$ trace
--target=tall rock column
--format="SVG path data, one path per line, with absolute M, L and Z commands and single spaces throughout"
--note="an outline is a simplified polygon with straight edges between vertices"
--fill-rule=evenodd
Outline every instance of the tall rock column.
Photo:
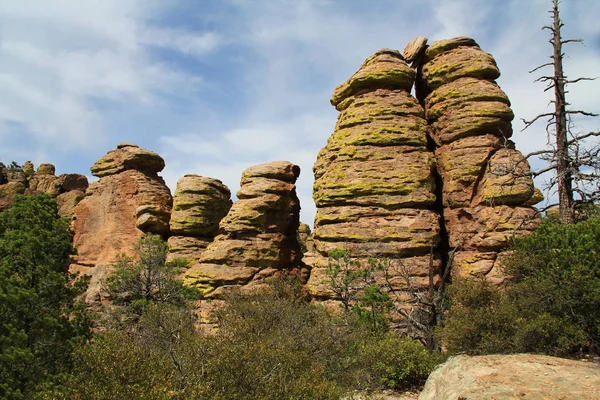
M 302 255 L 297 238 L 299 223 L 300 202 L 297 196 L 295 183 L 300 173 L 300 167 L 285 161 L 280 161 L 253 166 L 242 172 L 241 187 L 237 194 L 238 200 L 233 204 L 226 217 L 221 220 L 219 226 L 219 234 L 200 256 L 200 261 L 188 269 L 184 275 L 184 282 L 200 289 L 204 298 L 218 298 L 226 288 L 234 286 L 253 286 L 267 278 L 278 274 L 280 270 L 303 272 Z
M 112 265 L 122 253 L 132 257 L 135 253 L 135 246 L 144 232 L 160 234 L 165 236 L 169 234 L 169 222 L 172 204 L 172 196 L 163 179 L 158 174 L 165 166 L 164 161 L 158 154 L 129 143 L 121 143 L 116 150 L 111 150 L 91 167 L 91 173 L 101 179 L 89 185 L 86 196 L 75 208 L 74 235 L 74 246 L 77 251 L 71 270 L 88 274 L 92 277 L 86 298 L 89 302 L 98 301 L 101 288 L 101 280 L 110 270 Z
M 181 259 L 186 259 L 190 265 L 194 264 L 199 261 L 201 255 L 218 233 L 220 220 L 226 216 L 231 207 L 232 203 L 230 199 L 231 195 L 230 189 L 219 180 L 197 175 L 186 175 L 178 181 L 173 200 L 173 209 L 170 221 L 170 228 L 172 235 L 168 241 L 169 249 L 168 260 Z
M 425 50 L 424 56 L 417 61 L 420 80 L 417 84 L 419 99 L 425 108 L 431 136 L 435 144 L 437 167 L 443 186 L 440 194 L 443 206 L 443 213 L 450 249 L 459 248 L 454 267 L 461 275 L 486 275 L 493 281 L 500 282 L 504 279 L 497 267 L 498 252 L 507 247 L 510 237 L 527 234 L 539 224 L 536 210 L 530 205 L 540 200 L 529 175 L 529 164 L 509 139 L 512 134 L 511 122 L 514 117 L 508 97 L 494 81 L 501 75 L 493 57 L 481 50 L 474 39 L 459 37 L 435 42 Z
M 408 66 L 398 51 L 383 48 L 367 59 L 350 79 L 335 89 L 330 103 L 340 112 L 334 133 L 320 152 L 314 167 L 315 181 L 312 193 L 317 207 L 314 236 L 315 248 L 319 256 L 315 258 L 308 286 L 312 295 L 323 300 L 334 298 L 333 292 L 328 289 L 328 279 L 325 273 L 328 253 L 334 250 L 346 250 L 357 260 L 364 262 L 370 257 L 381 257 L 397 260 L 396 265 L 405 265 L 414 285 L 427 281 L 432 250 L 438 246 L 440 232 L 439 215 L 434 209 L 436 204 L 433 155 L 427 148 L 427 126 L 423 108 L 409 92 L 415 80 L 415 71 Z M 400 288 L 405 282 L 398 270 L 392 279 Z M 439 267 L 439 258 L 434 255 L 435 268 Z

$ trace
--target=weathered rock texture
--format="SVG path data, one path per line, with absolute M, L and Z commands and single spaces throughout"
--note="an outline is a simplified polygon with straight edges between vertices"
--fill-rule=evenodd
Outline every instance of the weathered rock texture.
M 429 377 L 418 399 L 423 400 L 467 399 L 472 400 L 505 399 L 561 399 L 568 400 L 591 399 L 600 399 L 600 365 L 595 363 L 571 360 L 539 355 L 523 354 L 519 355 L 494 355 L 473 357 L 463 356 L 454 357 L 436 369 Z
M 171 194 L 164 181 L 157 173 L 164 165 L 163 159 L 157 154 L 130 144 L 120 144 L 116 150 L 111 150 L 91 167 L 92 174 L 101 178 L 90 185 L 86 192 L 86 197 L 75 207 L 74 236 L 74 245 L 77 251 L 71 270 L 85 273 L 91 275 L 92 279 L 87 298 L 88 301 L 96 301 L 100 290 L 100 281 L 121 253 L 131 256 L 135 255 L 135 245 L 144 232 L 148 232 L 165 235 L 169 234 L 169 224 L 172 202 Z
M 440 239 L 439 214 L 433 209 L 436 203 L 435 186 L 435 163 L 433 155 L 427 148 L 427 124 L 423 108 L 409 92 L 415 80 L 415 71 L 408 66 L 398 51 L 383 49 L 368 58 L 354 75 L 334 91 L 331 102 L 340 113 L 335 131 L 319 154 L 314 167 L 315 180 L 313 194 L 317 208 L 314 237 L 315 248 L 322 259 L 316 258 L 308 285 L 312 295 L 322 299 L 332 298 L 333 293 L 328 290 L 325 270 L 328 252 L 338 249 L 347 250 L 358 260 L 365 261 L 370 257 L 383 257 L 402 260 L 403 264 L 418 267 L 411 270 L 412 277 L 427 274 L 432 246 L 436 247 Z
M 170 230 L 173 235 L 168 240 L 169 248 L 168 261 L 180 258 L 188 260 L 189 266 L 199 261 L 202 253 L 218 233 L 220 220 L 226 216 L 230 209 L 232 203 L 230 199 L 231 195 L 230 189 L 219 180 L 196 175 L 186 175 L 178 181 L 173 200 L 173 208 L 170 221 Z
M 63 174 L 59 176 L 55 176 L 55 166 L 51 164 L 40 164 L 36 172 L 33 163 L 26 161 L 22 168 L 8 168 L 0 163 L 0 212 L 10 207 L 15 196 L 21 194 L 31 195 L 44 193 L 57 198 L 59 216 L 72 219 L 74 214 L 74 208 L 79 201 L 84 197 L 84 193 L 88 186 L 88 180 L 84 175 L 76 174 Z
M 202 291 L 204 298 L 218 297 L 227 287 L 257 284 L 266 278 L 275 275 L 282 270 L 294 270 L 302 267 L 301 259 L 302 255 L 297 238 L 300 206 L 296 193 L 295 183 L 300 171 L 299 167 L 288 162 L 280 161 L 250 167 L 242 173 L 241 187 L 237 194 L 239 200 L 233 204 L 226 217 L 221 220 L 219 226 L 219 234 L 201 255 L 200 262 L 189 268 L 184 275 L 184 283 L 198 287 Z
M 418 67 L 420 80 L 418 98 L 424 106 L 432 140 L 435 144 L 435 156 L 442 190 L 440 194 L 449 247 L 462 249 L 455 261 L 454 270 L 463 275 L 477 274 L 490 275 L 491 279 L 502 281 L 496 267 L 497 253 L 506 247 L 510 238 L 530 233 L 539 223 L 536 210 L 530 205 L 540 200 L 529 174 L 529 164 L 509 139 L 512 134 L 511 122 L 514 116 L 507 96 L 494 81 L 501 75 L 492 56 L 482 51 L 474 40 L 465 37 L 435 42 L 427 47 Z

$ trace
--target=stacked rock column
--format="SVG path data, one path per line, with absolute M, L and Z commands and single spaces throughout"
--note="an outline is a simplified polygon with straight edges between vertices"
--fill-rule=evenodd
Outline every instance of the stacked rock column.
M 188 269 L 184 275 L 184 282 L 200 289 L 203 298 L 218 298 L 230 287 L 253 287 L 261 284 L 265 279 L 276 275 L 282 271 L 295 271 L 304 276 L 308 272 L 303 269 L 301 248 L 297 240 L 300 206 L 295 184 L 300 172 L 300 167 L 285 161 L 280 161 L 253 166 L 243 172 L 240 189 L 237 193 L 238 200 L 233 204 L 226 217 L 222 219 L 219 225 L 219 234 L 201 255 L 199 262 Z
M 218 234 L 220 221 L 226 216 L 231 207 L 231 193 L 228 187 L 219 180 L 197 175 L 186 175 L 178 181 L 173 200 L 173 208 L 170 221 L 170 228 L 172 235 L 168 241 L 169 248 L 168 261 L 176 259 L 186 259 L 190 265 L 194 264 L 199 261 L 201 255 L 214 238 Z
M 366 262 L 370 257 L 396 259 L 396 263 L 406 266 L 413 284 L 425 284 L 428 280 L 431 260 L 437 269 L 441 261 L 431 251 L 438 246 L 440 229 L 439 214 L 433 209 L 436 204 L 433 155 L 427 148 L 427 125 L 422 107 L 409 92 L 415 80 L 415 71 L 408 66 L 398 51 L 382 49 L 367 59 L 353 77 L 335 89 L 331 102 L 340 113 L 335 131 L 319 154 L 314 167 L 315 180 L 313 194 L 317 208 L 314 237 L 315 247 L 317 253 L 308 285 L 313 296 L 322 300 L 336 298 L 328 286 L 326 271 L 328 253 L 335 250 L 346 250 L 358 262 Z M 397 275 L 391 277 L 400 292 L 406 283 L 399 270 Z
M 435 42 L 427 48 L 419 66 L 421 81 L 417 83 L 419 99 L 425 108 L 431 136 L 436 146 L 437 169 L 443 183 L 442 198 L 444 220 L 450 248 L 459 250 L 454 260 L 453 268 L 461 275 L 484 275 L 499 284 L 504 278 L 498 267 L 498 252 L 507 247 L 510 237 L 527 234 L 539 224 L 536 210 L 530 205 L 539 200 L 530 176 L 528 162 L 509 139 L 512 134 L 511 122 L 514 116 L 508 98 L 494 81 L 501 75 L 492 56 L 482 51 L 474 40 L 465 37 Z

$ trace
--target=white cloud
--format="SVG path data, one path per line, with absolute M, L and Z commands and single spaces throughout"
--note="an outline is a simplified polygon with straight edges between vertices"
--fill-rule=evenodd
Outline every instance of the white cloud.
M 412 1 L 382 0 L 375 2 L 331 0 L 266 1 L 238 0 L 214 2 L 139 0 L 104 0 L 100 2 L 72 0 L 32 1 L 5 1 L 0 9 L 0 159 L 16 158 L 55 162 L 77 158 L 77 172 L 84 172 L 95 160 L 122 141 L 133 141 L 158 152 L 168 161 L 164 175 L 171 189 L 186 172 L 221 178 L 235 193 L 243 170 L 253 164 L 285 159 L 302 166 L 298 188 L 305 222 L 312 222 L 314 211 L 312 196 L 312 165 L 333 130 L 337 113 L 328 102 L 333 89 L 355 72 L 365 58 L 381 47 L 401 48 L 415 36 L 424 35 L 433 40 L 471 34 L 484 49 L 495 56 L 503 75 L 498 82 L 511 98 L 516 115 L 514 140 L 524 153 L 538 148 L 546 141 L 543 126 L 521 133 L 519 118 L 530 118 L 544 110 L 550 98 L 526 71 L 545 61 L 550 49 L 541 25 L 548 23 L 548 0 L 436 0 Z M 600 9 L 598 1 L 563 2 L 565 24 L 570 36 L 587 38 L 589 47 L 576 47 L 565 62 L 568 76 L 597 75 L 600 68 L 597 46 L 600 29 L 593 17 Z M 574 106 L 599 112 L 596 100 L 600 81 L 571 88 L 570 98 Z M 14 139 L 15 131 L 27 137 Z

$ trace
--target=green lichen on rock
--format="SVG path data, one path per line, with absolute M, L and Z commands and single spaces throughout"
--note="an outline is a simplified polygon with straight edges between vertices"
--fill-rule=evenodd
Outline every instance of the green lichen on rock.
M 477 47 L 458 47 L 453 49 L 439 54 L 423 66 L 422 71 L 424 80 L 429 88 L 434 90 L 445 84 L 449 83 L 460 78 L 469 77 L 488 80 L 495 80 L 500 76 L 500 72 L 493 57 L 489 54 L 484 52 Z
M 402 90 L 409 91 L 415 80 L 416 72 L 406 64 L 402 56 L 398 51 L 386 49 L 382 49 L 366 60 L 358 71 L 347 81 L 336 88 L 331 99 L 331 104 L 337 107 L 346 99 L 363 91 L 374 90 L 380 88 Z M 348 106 L 347 102 L 341 106 Z M 337 108 L 341 111 L 344 108 Z
M 425 55 L 430 60 L 434 58 L 438 55 L 462 46 L 465 47 L 479 47 L 475 40 L 471 38 L 462 36 L 449 39 L 436 41 L 431 44 L 426 50 Z
M 170 225 L 171 232 L 177 235 L 201 237 L 213 237 L 217 235 L 220 221 L 226 215 L 231 207 L 230 191 L 220 180 L 196 175 L 186 175 L 178 181 L 173 201 L 173 210 L 171 214 Z

